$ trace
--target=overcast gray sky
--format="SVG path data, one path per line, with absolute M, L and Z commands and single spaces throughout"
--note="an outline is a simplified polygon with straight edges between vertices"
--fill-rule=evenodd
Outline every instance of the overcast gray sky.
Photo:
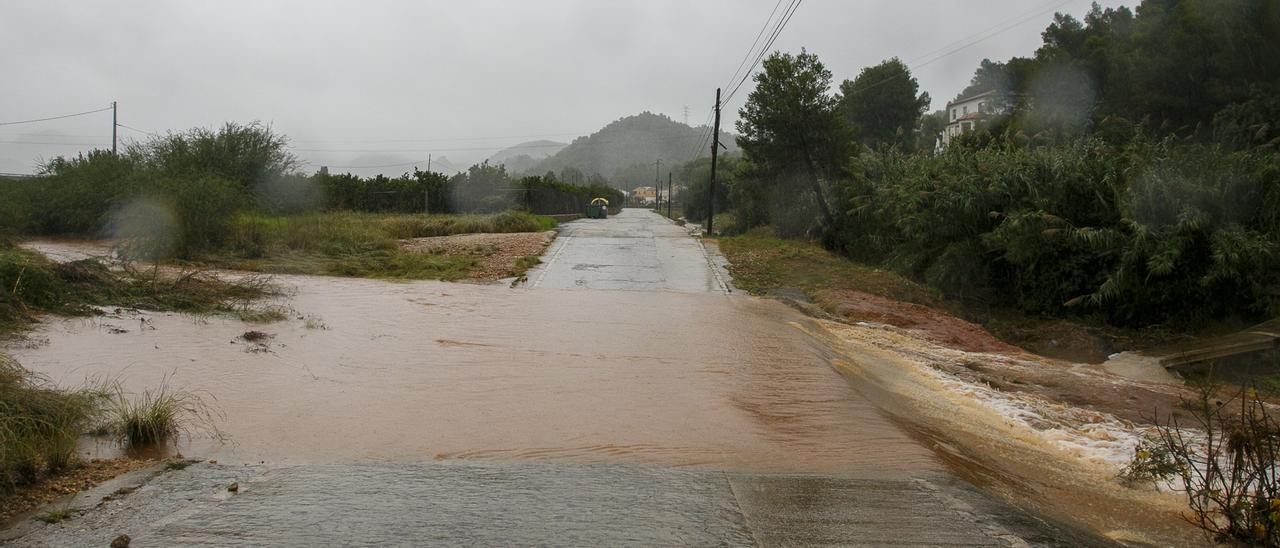
M 120 102 L 120 123 L 151 132 L 260 120 L 291 136 L 298 155 L 310 165 L 372 165 L 444 155 L 458 163 L 479 160 L 501 147 L 536 138 L 568 141 L 624 116 L 648 110 L 682 121 L 688 105 L 690 125 L 699 125 L 708 113 L 717 86 L 725 85 L 775 6 L 776 0 L 730 1 L 597 0 L 432 2 L 379 0 L 363 1 L 76 2 L 53 0 L 0 0 L 0 123 L 84 111 Z M 817 54 L 838 80 L 854 77 L 861 68 L 896 55 L 908 63 L 938 110 L 965 85 L 980 60 L 1032 54 L 1055 10 L 1083 16 L 1089 0 L 804 0 L 771 49 L 797 52 L 802 46 Z M 0 126 L 0 172 L 30 173 L 39 159 L 110 144 L 110 112 L 42 123 Z M 748 93 L 746 88 L 727 106 L 725 127 L 731 130 L 735 112 Z M 143 137 L 132 130 L 121 129 L 121 137 Z M 1107 0 L 1103 6 L 1133 3 Z M 380 170 L 397 174 L 409 167 Z M 949 56 L 937 55 L 967 45 Z

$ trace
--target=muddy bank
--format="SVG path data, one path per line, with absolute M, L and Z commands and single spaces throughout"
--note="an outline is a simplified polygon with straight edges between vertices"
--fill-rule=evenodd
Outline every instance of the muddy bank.
M 1183 494 L 1125 487 L 1115 477 L 1132 456 L 1136 444 L 1148 427 L 1125 416 L 1143 417 L 1142 409 L 1153 402 L 1174 405 L 1178 389 L 1158 384 L 1137 383 L 1093 370 L 1096 366 L 1057 367 L 1047 360 L 1026 354 L 1015 356 L 996 353 L 967 352 L 924 341 L 894 327 L 823 322 L 817 336 L 841 351 L 842 359 L 835 364 L 861 393 L 910 426 L 956 474 L 1016 505 L 1032 508 L 1051 518 L 1084 525 L 1118 541 L 1160 545 L 1204 542 L 1202 536 L 1178 517 L 1187 508 Z M 1061 402 L 1061 390 L 1081 396 L 1096 392 L 1092 398 L 1079 404 Z M 998 388 L 987 379 L 1017 379 L 1017 389 Z M 1146 400 L 1126 406 L 1130 393 Z
M 88 489 L 126 473 L 153 465 L 158 461 L 147 459 L 120 458 L 116 459 L 91 459 L 78 466 L 32 485 L 20 488 L 10 495 L 0 497 L 0 524 L 8 524 L 16 517 L 72 494 Z

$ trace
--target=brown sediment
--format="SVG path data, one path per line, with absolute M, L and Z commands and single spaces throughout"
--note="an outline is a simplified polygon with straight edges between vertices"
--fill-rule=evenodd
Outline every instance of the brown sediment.
M 519 263 L 522 258 L 539 256 L 554 237 L 555 231 L 528 233 L 502 233 L 498 234 L 482 233 L 408 239 L 399 241 L 402 249 L 423 253 L 441 253 L 451 255 L 470 255 L 477 258 L 476 266 L 469 271 L 467 278 L 482 281 L 491 281 L 521 275 L 524 269 Z
M 146 459 L 121 458 L 93 459 L 82 465 L 45 478 L 35 484 L 22 487 L 11 494 L 0 498 L 0 523 L 8 523 L 15 517 L 64 497 L 93 487 L 123 474 L 152 465 L 158 461 Z
M 1187 508 L 1183 495 L 1144 487 L 1130 488 L 1115 479 L 1146 428 L 1115 413 L 1060 401 L 1054 387 L 1079 395 L 1096 390 L 1089 402 L 1101 409 L 1124 412 L 1130 391 L 1155 403 L 1177 402 L 1178 388 L 1134 382 L 1094 371 L 1088 366 L 1065 367 L 1036 356 L 965 352 L 918 339 L 910 332 L 893 328 L 823 321 L 816 335 L 842 351 L 836 364 L 857 389 L 887 412 L 903 421 L 957 474 L 1016 505 L 1035 508 L 1042 515 L 1091 529 L 1118 541 L 1160 545 L 1198 543 L 1201 535 L 1178 517 Z M 1005 390 L 986 380 L 1001 377 L 1017 390 Z
M 1019 348 L 998 339 L 981 326 L 961 319 L 934 308 L 918 304 L 908 303 L 856 290 L 840 289 L 821 289 L 813 292 L 815 301 L 827 311 L 847 321 L 861 321 L 885 324 L 907 329 L 927 340 L 970 352 L 1022 352 Z

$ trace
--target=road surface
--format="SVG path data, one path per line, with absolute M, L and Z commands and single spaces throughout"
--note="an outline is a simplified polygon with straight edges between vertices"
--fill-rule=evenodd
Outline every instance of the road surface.
M 565 225 L 546 253 L 543 265 L 529 273 L 530 287 L 539 288 L 693 292 L 727 292 L 726 277 L 717 257 L 709 253 L 697 239 L 691 238 L 687 230 L 647 209 L 623 209 L 620 214 L 604 219 L 584 219 Z
M 128 477 L 67 502 L 79 512 L 56 526 L 29 520 L 6 534 L 18 546 L 104 546 L 119 534 L 129 534 L 134 546 L 331 545 L 853 545 L 1076 546 L 1097 543 L 996 501 L 959 479 L 910 433 L 886 418 L 831 368 L 831 352 L 794 327 L 808 320 L 785 305 L 732 293 L 703 246 L 677 226 L 649 211 L 627 210 L 611 219 L 569 222 L 525 288 L 282 276 L 297 287 L 290 306 L 323 319 L 328 328 L 320 331 L 290 324 L 272 326 L 274 347 L 252 353 L 233 342 L 244 324 L 160 315 L 45 326 L 40 334 L 49 344 L 16 352 L 23 363 L 64 383 L 84 374 L 121 379 L 136 390 L 166 379 L 216 396 L 232 445 L 189 444 L 183 452 L 219 461 Z M 120 486 L 139 487 L 128 494 L 109 496 Z M 139 330 L 121 335 L 113 323 Z

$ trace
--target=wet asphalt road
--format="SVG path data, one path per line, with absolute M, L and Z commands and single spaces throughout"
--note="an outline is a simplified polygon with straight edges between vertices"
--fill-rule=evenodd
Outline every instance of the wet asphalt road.
M 701 467 L 524 460 L 445 460 L 236 465 L 202 463 L 145 477 L 123 478 L 138 490 L 103 501 L 117 484 L 78 497 L 73 507 L 85 510 L 59 525 L 29 522 L 9 534 L 16 546 L 104 546 L 122 532 L 131 535 L 134 546 L 355 545 L 790 546 L 794 545 L 909 546 L 1076 546 L 1097 542 L 1054 527 L 995 500 L 940 470 L 905 475 L 859 470 L 844 474 L 795 474 Z M 544 266 L 529 275 L 529 288 L 717 293 L 728 287 L 714 257 L 681 228 L 646 210 L 628 210 L 608 220 L 570 222 L 544 258 Z
M 709 255 L 700 242 L 690 236 L 687 230 L 646 209 L 623 209 L 620 214 L 606 219 L 584 219 L 565 225 L 544 256 L 543 265 L 528 274 L 530 287 L 539 288 L 695 292 L 728 292 L 727 277 L 713 255 Z

